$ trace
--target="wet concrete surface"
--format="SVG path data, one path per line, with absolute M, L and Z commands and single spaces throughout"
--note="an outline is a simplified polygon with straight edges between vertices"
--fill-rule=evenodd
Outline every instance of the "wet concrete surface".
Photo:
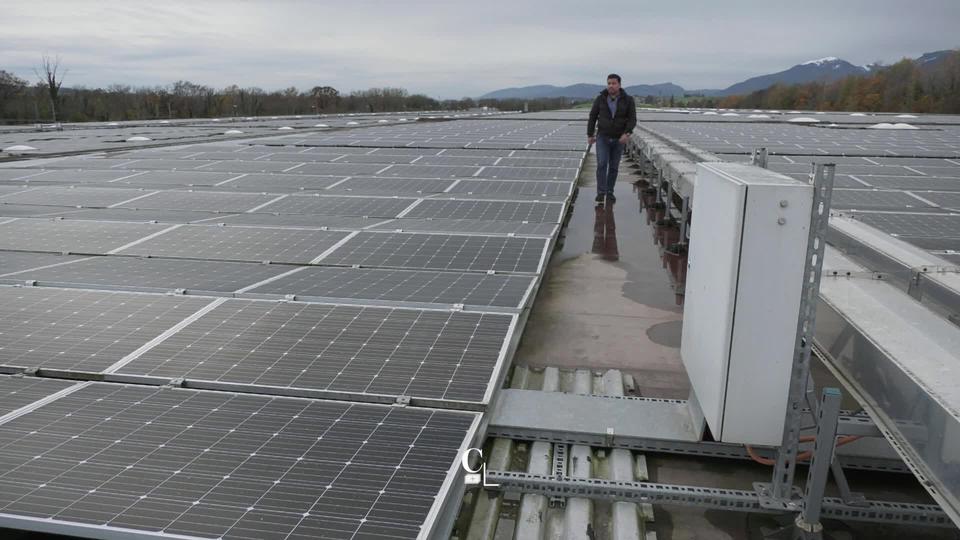
M 554 366 L 563 368 L 618 369 L 634 376 L 640 395 L 686 399 L 690 387 L 679 356 L 679 332 L 682 310 L 662 261 L 633 184 L 639 178 L 625 159 L 615 190 L 618 199 L 615 204 L 595 205 L 594 159 L 591 154 L 585 162 L 580 187 L 565 234 L 554 255 L 525 329 L 514 363 L 533 367 Z

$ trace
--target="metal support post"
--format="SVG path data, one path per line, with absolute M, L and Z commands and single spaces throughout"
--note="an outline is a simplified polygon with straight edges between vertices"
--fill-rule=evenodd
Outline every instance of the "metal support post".
M 794 476 L 796 465 L 804 403 L 809 374 L 809 364 L 816 314 L 816 304 L 822 269 L 822 265 L 835 169 L 834 164 L 817 164 L 814 169 L 813 184 L 813 201 L 800 305 L 786 415 L 781 446 L 778 452 L 772 481 L 768 492 L 760 486 L 765 503 L 784 508 L 795 508 L 793 497 Z
M 673 182 L 668 182 L 667 191 L 667 195 L 665 203 L 665 208 L 666 212 L 665 216 L 668 220 L 670 217 L 670 211 L 673 204 L 673 197 L 674 191 L 673 186 Z
M 752 153 L 751 158 L 751 164 L 758 166 L 765 169 L 768 168 L 768 149 L 764 147 L 760 147 L 755 149 Z
M 822 526 L 820 519 L 824 493 L 834 455 L 841 398 L 841 392 L 835 388 L 824 388 L 818 407 L 816 437 L 809 466 L 808 477 L 805 488 L 802 509 L 795 522 L 794 539 L 799 540 L 822 540 Z
M 662 186 L 663 182 L 663 172 L 661 168 L 657 173 L 656 192 L 656 202 L 659 203 L 663 202 Z
M 682 200 L 680 223 L 680 234 L 679 245 L 687 245 L 687 235 L 689 212 L 689 197 L 683 197 Z

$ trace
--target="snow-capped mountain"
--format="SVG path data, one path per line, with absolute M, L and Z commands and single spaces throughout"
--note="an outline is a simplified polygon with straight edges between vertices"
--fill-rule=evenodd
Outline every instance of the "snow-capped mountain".
M 786 70 L 766 75 L 750 78 L 720 91 L 716 94 L 721 96 L 746 94 L 767 88 L 775 84 L 797 84 L 818 81 L 830 81 L 840 79 L 852 75 L 865 74 L 869 72 L 868 68 L 854 65 L 837 57 L 826 57 L 800 63 Z

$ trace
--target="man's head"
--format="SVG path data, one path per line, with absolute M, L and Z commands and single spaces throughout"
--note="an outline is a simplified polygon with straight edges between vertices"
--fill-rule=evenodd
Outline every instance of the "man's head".
M 607 89 L 609 94 L 614 95 L 619 94 L 621 83 L 621 77 L 614 73 L 607 76 Z

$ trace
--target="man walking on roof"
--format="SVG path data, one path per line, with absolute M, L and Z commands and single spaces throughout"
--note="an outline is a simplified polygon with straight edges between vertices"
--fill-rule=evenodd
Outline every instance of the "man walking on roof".
M 603 203 L 605 198 L 610 202 L 615 202 L 614 187 L 623 150 L 636 124 L 636 109 L 634 99 L 621 88 L 621 77 L 615 73 L 607 76 L 607 87 L 595 99 L 589 117 L 587 129 L 588 143 L 596 145 L 597 167 L 597 194 L 595 199 L 596 203 Z

